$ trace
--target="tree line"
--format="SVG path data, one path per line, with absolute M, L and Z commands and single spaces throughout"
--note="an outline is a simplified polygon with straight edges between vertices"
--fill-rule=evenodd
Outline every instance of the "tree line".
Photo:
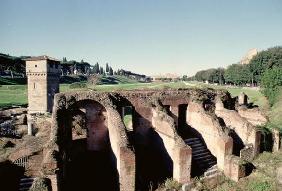
M 249 64 L 245 64 L 243 65 L 238 63 L 236 64 L 229 65 L 226 69 L 222 68 L 214 68 L 200 71 L 195 74 L 196 75 L 187 79 L 189 80 L 194 80 L 204 82 L 224 84 L 243 85 L 251 85 L 255 86 L 260 85 L 262 88 L 263 93 L 267 96 L 271 104 L 275 102 L 279 93 L 282 85 L 282 46 L 276 46 L 260 52 L 255 56 L 251 60 Z
M 115 72 L 113 69 L 107 62 L 105 66 L 106 67 L 104 67 L 97 62 L 96 64 L 92 65 L 89 63 L 83 60 L 79 61 L 73 60 L 69 60 L 68 61 L 66 57 L 62 57 L 64 58 L 60 61 L 61 69 L 61 74 L 64 75 L 91 75 L 95 74 L 100 75 L 117 75 L 126 76 L 132 78 L 137 78 L 137 79 L 146 77 L 145 75 L 133 73 L 131 71 L 127 71 L 123 69 L 117 69 Z M 30 58 L 30 56 L 24 56 L 18 57 L 0 53 L 0 76 L 9 76 L 13 78 L 16 75 L 21 77 L 25 77 L 25 58 Z

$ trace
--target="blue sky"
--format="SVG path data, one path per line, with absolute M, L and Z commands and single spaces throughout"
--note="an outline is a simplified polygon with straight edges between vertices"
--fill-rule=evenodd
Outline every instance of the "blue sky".
M 282 45 L 282 0 L 276 0 L 187 0 L 0 0 L 0 52 L 18 56 L 23 55 L 40 55 L 44 54 L 61 59 L 66 56 L 67 59 L 84 60 L 94 64 L 98 62 L 103 65 L 107 62 L 115 68 L 125 68 L 132 71 L 150 75 L 169 72 L 174 73 L 191 75 L 199 70 L 214 67 L 226 66 L 239 61 L 244 54 L 251 48 L 257 48 L 261 50 L 278 45 Z

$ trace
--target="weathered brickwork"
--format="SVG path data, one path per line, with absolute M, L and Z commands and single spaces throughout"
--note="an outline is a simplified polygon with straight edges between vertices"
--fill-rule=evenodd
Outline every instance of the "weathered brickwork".
M 39 57 L 33 57 L 26 60 L 26 72 L 28 79 L 28 103 L 29 107 L 28 109 L 29 113 L 40 113 L 51 112 L 53 104 L 54 95 L 59 92 L 59 81 L 60 71 L 59 62 L 56 60 L 46 56 L 41 56 Z
M 245 120 L 234 110 L 227 110 L 223 104 L 229 96 L 227 92 L 214 90 L 182 89 L 176 90 L 127 91 L 113 92 L 96 92 L 90 91 L 62 93 L 56 95 L 53 109 L 51 138 L 45 151 L 46 155 L 43 164 L 46 170 L 44 174 L 57 178 L 53 185 L 57 184 L 58 189 L 64 189 L 64 184 L 60 184 L 61 181 L 68 182 L 64 172 L 73 153 L 72 146 L 73 137 L 72 122 L 77 113 L 85 115 L 86 143 L 86 150 L 95 151 L 111 151 L 112 164 L 118 173 L 119 190 L 129 191 L 139 189 L 141 183 L 146 184 L 149 180 L 155 181 L 151 174 L 161 169 L 166 171 L 159 173 L 167 178 L 171 177 L 182 183 L 187 183 L 191 181 L 192 157 L 192 148 L 183 141 L 185 136 L 200 136 L 213 156 L 217 158 L 217 168 L 227 176 L 236 181 L 245 175 L 245 169 L 240 160 L 251 155 L 245 148 L 241 152 L 242 158 L 233 155 L 233 140 L 228 133 L 229 128 L 234 129 L 238 137 L 243 140 L 245 144 L 251 144 L 255 150 L 259 145 L 260 136 L 253 126 Z M 129 133 L 123 122 L 125 107 L 132 107 L 132 128 Z M 225 121 L 226 127 L 219 121 L 218 116 Z M 189 132 L 183 136 L 183 128 Z M 198 134 L 189 134 L 190 130 Z M 155 167 L 159 165 L 164 165 L 159 169 Z M 57 169 L 55 174 L 51 169 Z M 148 160 L 152 163 L 144 162 Z M 153 162 L 157 159 L 158 163 Z

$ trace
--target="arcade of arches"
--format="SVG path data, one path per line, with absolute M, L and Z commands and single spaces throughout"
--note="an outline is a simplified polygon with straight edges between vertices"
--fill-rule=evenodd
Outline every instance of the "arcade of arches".
M 124 191 L 147 190 L 151 187 L 155 188 L 167 178 L 172 178 L 181 183 L 189 183 L 194 176 L 207 175 L 213 172 L 222 172 L 231 179 L 237 181 L 246 174 L 246 166 L 239 161 L 252 158 L 259 153 L 261 135 L 252 122 L 255 117 L 262 119 L 264 117 L 257 111 L 252 113 L 248 118 L 241 115 L 238 111 L 244 104 L 239 104 L 226 91 L 212 90 L 183 89 L 177 90 L 126 91 L 112 92 L 72 92 L 56 94 L 52 117 L 52 134 L 47 153 L 56 153 L 56 157 L 49 156 L 53 159 L 44 164 L 58 170 L 48 171 L 49 175 L 56 175 L 56 182 L 59 190 L 86 190 L 91 187 L 95 190 L 118 190 Z

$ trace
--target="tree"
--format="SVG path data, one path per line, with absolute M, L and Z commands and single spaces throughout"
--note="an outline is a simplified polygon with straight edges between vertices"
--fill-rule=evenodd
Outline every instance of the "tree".
M 104 70 L 102 66 L 101 66 L 99 70 L 99 74 L 104 74 Z
M 224 79 L 224 74 L 225 70 L 222 68 L 218 68 L 216 69 L 212 68 L 210 69 L 204 70 L 197 72 L 194 78 L 198 81 L 203 81 L 203 82 L 207 81 L 211 83 L 218 83 L 223 84 L 225 80 Z
M 265 71 L 261 78 L 261 85 L 263 89 L 262 91 L 263 93 L 268 99 L 271 105 L 272 105 L 275 103 L 277 96 L 279 93 L 281 89 L 282 85 L 282 68 L 274 67 L 276 68 L 269 69 Z
M 257 54 L 250 62 L 249 64 L 251 73 L 253 77 L 255 82 L 259 83 L 264 72 L 269 69 L 276 67 L 282 67 L 282 46 L 280 46 L 276 47 L 270 48 Z
M 99 74 L 100 70 L 100 68 L 98 62 L 93 66 L 93 71 L 95 74 Z
M 122 75 L 120 73 L 120 69 L 117 70 L 117 75 Z
M 233 64 L 229 66 L 228 66 L 224 74 L 225 81 L 228 83 L 236 84 L 237 85 L 241 85 L 249 83 L 251 83 L 252 78 L 250 77 L 252 76 L 248 65 L 237 64 Z
M 111 75 L 113 75 L 113 70 L 111 66 L 109 69 L 109 75 L 113 76 Z
M 109 70 L 109 66 L 107 62 L 106 64 L 106 71 L 108 74 Z

